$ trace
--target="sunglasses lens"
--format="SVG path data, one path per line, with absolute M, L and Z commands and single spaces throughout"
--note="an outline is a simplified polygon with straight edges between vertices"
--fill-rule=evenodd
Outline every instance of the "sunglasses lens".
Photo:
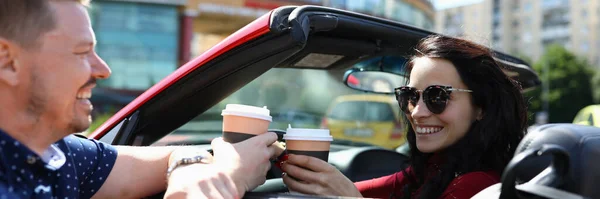
M 406 113 L 410 113 L 416 105 L 419 97 L 418 93 L 414 89 L 406 87 L 400 89 L 399 93 L 397 93 L 397 100 L 399 104 L 401 110 Z
M 423 94 L 424 101 L 427 107 L 431 112 L 435 114 L 439 114 L 443 112 L 445 110 L 447 102 L 449 98 L 449 94 L 443 89 L 438 87 L 430 87 L 426 89 L 425 90 Z

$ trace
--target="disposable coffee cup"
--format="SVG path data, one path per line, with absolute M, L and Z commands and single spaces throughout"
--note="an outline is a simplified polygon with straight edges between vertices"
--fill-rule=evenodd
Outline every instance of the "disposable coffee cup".
M 283 138 L 286 142 L 286 149 L 288 154 L 304 155 L 313 157 L 318 158 L 326 162 L 328 161 L 328 157 L 330 148 L 330 143 L 334 140 L 328 129 L 316 129 L 296 128 L 292 128 L 290 124 L 287 129 L 285 134 Z M 300 193 L 290 190 L 289 191 L 294 194 L 300 194 Z
M 317 129 L 297 128 L 293 128 L 289 125 L 283 138 L 286 142 L 286 149 L 289 154 L 294 154 L 310 156 L 318 158 L 324 161 L 328 161 L 328 157 L 330 148 L 330 143 L 334 140 L 328 129 Z
M 238 143 L 254 136 L 262 134 L 267 132 L 269 125 L 272 121 L 272 117 L 270 115 L 270 111 L 266 107 L 260 107 L 238 104 L 227 104 L 221 115 L 223 116 L 223 140 L 230 143 Z

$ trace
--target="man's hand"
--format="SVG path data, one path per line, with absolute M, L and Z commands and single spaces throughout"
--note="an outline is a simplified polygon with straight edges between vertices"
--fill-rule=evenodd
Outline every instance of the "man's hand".
M 267 133 L 256 136 L 242 142 L 234 144 L 227 143 L 221 138 L 214 139 L 212 143 L 214 154 L 213 164 L 222 169 L 232 178 L 236 185 L 238 191 L 238 195 L 243 196 L 246 191 L 252 190 L 266 181 L 266 174 L 270 168 L 270 159 L 279 155 L 280 149 L 275 145 L 272 144 L 277 140 L 277 136 L 275 133 L 267 132 Z
M 165 198 L 169 199 L 192 198 L 220 199 L 241 198 L 238 192 L 233 180 L 228 173 L 227 173 L 221 168 L 214 164 L 204 164 L 198 163 L 189 165 L 182 166 L 174 170 L 171 174 L 169 180 L 169 185 L 165 194 Z
M 233 144 L 228 143 L 219 138 L 213 140 L 212 145 L 214 156 L 210 164 L 199 163 L 183 166 L 174 170 L 170 175 L 168 188 L 164 198 L 241 198 L 246 192 L 251 190 L 262 184 L 266 181 L 266 174 L 271 167 L 269 159 L 280 154 L 282 149 L 278 145 L 274 144 L 277 138 L 276 134 L 272 133 L 266 133 L 254 137 L 239 143 Z

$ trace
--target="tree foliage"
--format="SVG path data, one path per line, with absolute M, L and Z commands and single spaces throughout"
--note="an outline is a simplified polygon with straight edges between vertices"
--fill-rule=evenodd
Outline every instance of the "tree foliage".
M 547 48 L 545 53 L 542 57 L 533 67 L 538 74 L 543 84 L 548 84 L 549 88 L 548 99 L 548 109 L 549 116 L 548 121 L 552 123 L 563 122 L 570 123 L 581 108 L 594 103 L 592 95 L 593 89 L 590 81 L 594 73 L 585 60 L 579 59 L 573 54 L 559 45 L 552 45 Z M 531 114 L 542 111 L 543 107 L 543 98 L 542 87 L 540 87 L 526 94 L 529 99 L 530 104 L 529 109 Z M 547 81 L 543 66 L 548 68 Z
M 592 78 L 591 81 L 591 85 L 593 89 L 592 90 L 592 95 L 595 103 L 598 104 L 600 103 L 600 72 L 596 72 Z

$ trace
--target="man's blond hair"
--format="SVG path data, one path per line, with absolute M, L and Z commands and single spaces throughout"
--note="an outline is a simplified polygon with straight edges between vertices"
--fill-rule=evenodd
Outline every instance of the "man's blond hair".
M 54 29 L 56 25 L 56 20 L 53 12 L 50 6 L 50 1 L 70 1 L 77 2 L 85 6 L 89 6 L 90 0 L 0 0 L 0 38 L 6 39 L 15 42 L 24 47 L 29 48 L 37 46 L 39 37 L 44 33 Z

